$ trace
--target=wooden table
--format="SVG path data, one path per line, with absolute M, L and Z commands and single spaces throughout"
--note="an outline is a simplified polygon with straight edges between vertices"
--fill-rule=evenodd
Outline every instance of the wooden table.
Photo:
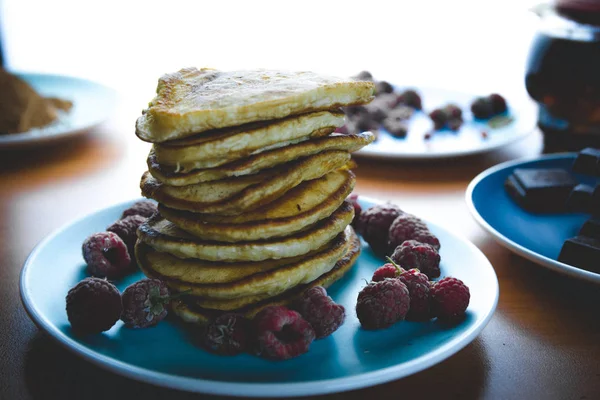
M 482 250 L 494 266 L 500 282 L 500 297 L 497 311 L 489 324 L 475 341 L 447 360 L 427 370 L 404 379 L 366 389 L 323 397 L 333 399 L 404 398 L 579 399 L 600 399 L 600 287 L 556 274 L 514 255 L 494 242 L 471 218 L 464 201 L 464 192 L 469 181 L 481 171 L 499 162 L 514 158 L 539 154 L 541 137 L 536 133 L 525 140 L 488 155 L 433 163 L 387 163 L 359 159 L 357 193 L 395 202 L 405 209 L 439 223 L 466 237 Z M 85 362 L 61 347 L 32 323 L 21 305 L 18 286 L 19 273 L 28 254 L 38 242 L 55 229 L 73 219 L 114 203 L 139 196 L 138 180 L 145 168 L 145 159 L 149 146 L 136 139 L 133 130 L 134 121 L 145 102 L 126 100 L 111 122 L 78 139 L 46 147 L 0 152 L 0 311 L 0 399 L 101 399 L 177 399 L 198 398 L 194 395 L 160 388 L 118 376 Z

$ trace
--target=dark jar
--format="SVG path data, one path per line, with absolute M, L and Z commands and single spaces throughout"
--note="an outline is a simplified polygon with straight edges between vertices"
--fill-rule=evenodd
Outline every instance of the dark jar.
M 565 0 L 540 12 L 541 24 L 532 44 L 527 62 L 525 82 L 528 93 L 539 104 L 538 125 L 544 134 L 544 152 L 567 151 L 574 151 L 590 146 L 600 148 L 600 0 L 572 1 Z M 588 8 L 581 9 L 582 4 Z M 577 7 L 569 7 L 572 3 Z

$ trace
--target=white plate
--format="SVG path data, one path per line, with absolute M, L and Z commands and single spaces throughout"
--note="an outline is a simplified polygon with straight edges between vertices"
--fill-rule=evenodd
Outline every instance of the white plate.
M 233 357 L 225 357 L 211 354 L 194 345 L 194 333 L 172 315 L 153 329 L 140 330 L 125 329 L 120 321 L 105 333 L 84 338 L 72 334 L 65 310 L 65 296 L 70 288 L 87 275 L 81 253 L 81 243 L 91 233 L 103 230 L 116 219 L 130 202 L 101 210 L 61 228 L 39 244 L 27 260 L 22 271 L 20 286 L 23 303 L 33 321 L 66 348 L 93 363 L 119 374 L 154 384 L 184 390 L 223 395 L 276 397 L 324 394 L 366 387 L 401 378 L 430 367 L 453 355 L 473 340 L 491 319 L 498 301 L 498 282 L 493 269 L 486 257 L 471 243 L 434 224 L 428 224 L 441 241 L 441 274 L 459 277 L 470 287 L 471 300 L 465 319 L 455 326 L 447 326 L 434 322 L 401 322 L 385 330 L 367 331 L 362 329 L 354 311 L 357 295 L 376 268 L 384 263 L 365 246 L 355 266 L 327 291 L 335 300 L 346 307 L 346 322 L 331 336 L 313 343 L 308 353 L 288 361 L 274 362 L 246 354 Z M 143 277 L 138 272 L 114 283 L 122 290 L 129 284 Z M 373 204 L 365 201 L 362 206 Z
M 525 99 L 507 98 L 508 108 L 508 116 L 513 119 L 511 123 L 500 128 L 492 129 L 484 120 L 474 120 L 470 111 L 470 104 L 477 97 L 488 93 L 475 94 L 436 88 L 418 87 L 414 88 L 421 96 L 423 103 L 423 110 L 415 113 L 409 121 L 409 128 L 407 138 L 394 138 L 383 129 L 379 130 L 379 137 L 377 141 L 363 148 L 354 154 L 358 156 L 381 159 L 410 160 L 418 160 L 441 159 L 466 156 L 488 152 L 508 145 L 524 138 L 535 130 L 537 118 L 537 113 L 535 105 Z M 425 134 L 433 131 L 433 126 L 428 114 L 432 110 L 452 102 L 462 108 L 464 123 L 458 132 L 447 130 L 436 131 L 429 140 L 424 140 Z M 397 87 L 396 91 L 400 92 L 411 87 L 401 88 Z M 482 137 L 482 132 L 486 132 L 487 138 Z
M 112 90 L 94 82 L 78 78 L 58 75 L 27 73 L 16 73 L 16 75 L 28 82 L 36 92 L 45 97 L 55 97 L 72 101 L 73 106 L 69 112 L 61 114 L 58 120 L 47 126 L 30 130 L 26 132 L 13 134 L 0 134 L 0 148 L 16 147 L 41 144 L 81 134 L 100 124 L 109 118 L 114 109 L 117 94 Z

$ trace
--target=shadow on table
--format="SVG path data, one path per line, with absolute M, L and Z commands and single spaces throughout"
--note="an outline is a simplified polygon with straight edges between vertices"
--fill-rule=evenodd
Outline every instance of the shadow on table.
M 101 130 L 97 129 L 82 135 L 44 144 L 21 148 L 0 148 L 0 171 L 4 175 L 14 174 L 36 170 L 42 170 L 49 175 L 57 176 L 61 178 L 86 174 L 103 168 L 115 162 L 115 160 L 122 155 L 124 150 L 113 140 L 108 138 Z
M 199 399 L 198 395 L 154 386 L 129 379 L 104 370 L 72 354 L 58 345 L 44 333 L 38 332 L 29 344 L 25 364 L 26 387 L 33 399 L 113 399 L 142 399 L 146 400 L 163 399 L 176 400 Z M 449 359 L 421 373 L 396 381 L 370 388 L 325 396 L 310 397 L 305 399 L 333 399 L 346 400 L 353 398 L 399 399 L 405 394 L 423 393 L 425 398 L 450 398 L 471 399 L 480 398 L 489 367 L 489 363 L 484 346 L 478 339 Z M 202 399 L 227 399 L 227 397 L 201 395 Z

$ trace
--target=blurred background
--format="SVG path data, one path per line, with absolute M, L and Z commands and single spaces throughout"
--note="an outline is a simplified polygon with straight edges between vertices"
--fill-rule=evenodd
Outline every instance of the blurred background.
M 223 69 L 264 67 L 270 68 L 305 69 L 340 75 L 351 75 L 365 69 L 372 71 L 376 77 L 401 84 L 438 86 L 482 93 L 522 91 L 524 96 L 524 68 L 527 54 L 536 27 L 537 17 L 528 10 L 540 1 L 525 0 L 381 1 L 322 1 L 306 0 L 298 2 L 266 1 L 112 1 L 92 2 L 72 0 L 0 0 L 0 13 L 5 62 L 9 70 L 66 74 L 92 79 L 113 87 L 122 93 L 148 101 L 152 96 L 157 78 L 164 73 L 174 71 L 184 66 L 210 66 Z

